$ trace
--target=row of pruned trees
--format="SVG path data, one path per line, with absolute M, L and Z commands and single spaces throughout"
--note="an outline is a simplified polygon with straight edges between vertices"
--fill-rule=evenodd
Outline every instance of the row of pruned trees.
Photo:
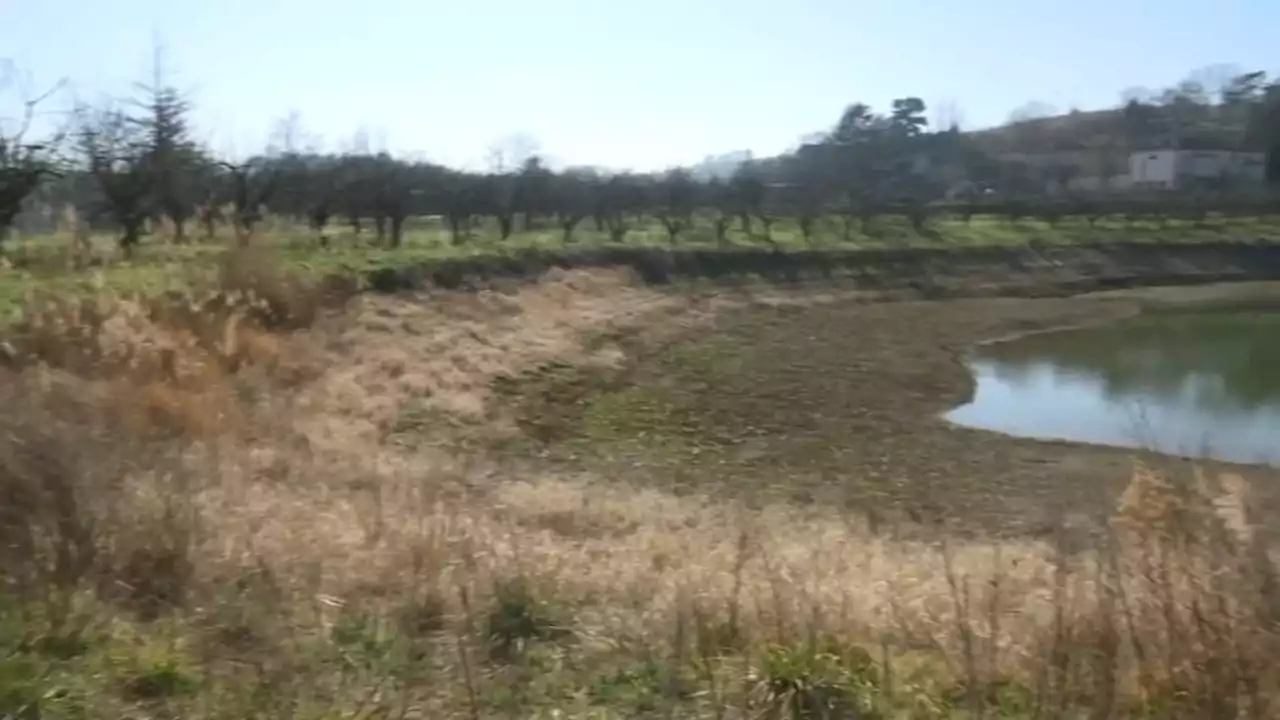
M 230 224 L 245 243 L 266 210 L 307 223 L 323 242 L 334 225 L 345 224 L 359 234 L 372 229 L 373 243 L 400 246 L 409 217 L 438 216 L 460 244 L 470 238 L 479 218 L 487 218 L 504 240 L 519 229 L 556 230 L 568 243 L 585 221 L 618 242 L 642 224 L 659 224 L 675 243 L 699 221 L 724 242 L 732 226 L 769 242 L 778 219 L 791 218 L 808 239 L 821 218 L 840 218 L 847 236 L 883 213 L 904 215 L 919 229 L 938 212 L 938 201 L 960 182 L 981 190 L 946 209 L 966 217 L 993 207 L 1007 216 L 1035 216 L 1040 205 L 1052 216 L 1101 213 L 1109 204 L 1036 200 L 1044 188 L 998 158 L 976 137 L 952 127 L 930 130 L 924 101 L 913 96 L 895 100 L 884 114 L 858 102 L 848 107 L 828 131 L 792 153 L 743 165 L 732 177 L 701 182 L 682 169 L 650 174 L 604 174 L 588 170 L 553 171 L 534 155 L 516 167 L 477 174 L 371 152 L 331 154 L 298 151 L 288 146 L 237 163 L 215 156 L 192 139 L 189 102 L 157 76 L 152 83 L 138 86 L 135 97 L 109 107 L 76 109 L 68 123 L 39 143 L 29 139 L 30 116 L 40 97 L 25 105 L 27 118 L 13 135 L 0 135 L 0 234 L 9 227 L 21 208 L 34 202 L 50 207 L 74 206 L 89 223 L 118 229 L 120 245 L 127 254 L 138 244 L 149 221 L 165 220 L 177 242 L 187 241 L 193 222 L 211 237 L 219 224 Z M 1253 84 L 1234 82 L 1231 103 L 1253 103 L 1251 132 L 1264 136 L 1266 98 L 1274 91 L 1251 75 Z
M 468 173 L 425 162 L 408 161 L 385 154 L 348 154 L 280 153 L 236 163 L 216 160 L 192 145 L 159 133 L 142 116 L 117 109 L 79 111 L 63 156 L 35 146 L 29 149 L 30 183 L 7 185 L 10 194 L 0 196 L 7 211 L 0 219 L 6 228 L 24 204 L 34 201 L 48 208 L 73 205 L 82 219 L 96 226 L 117 228 L 120 246 L 127 254 L 137 245 L 148 222 L 162 219 L 171 225 L 176 242 L 188 240 L 193 222 L 209 237 L 220 224 L 231 224 L 246 242 L 265 211 L 307 223 L 323 242 L 335 225 L 344 224 L 360 235 L 371 231 L 374 243 L 391 247 L 401 244 L 409 217 L 438 216 L 458 243 L 468 241 L 481 218 L 488 218 L 503 240 L 518 230 L 554 229 L 568 242 L 585 221 L 619 241 L 642 222 L 660 222 L 674 241 L 692 225 L 695 212 L 713 206 L 743 219 L 765 214 L 766 180 L 746 171 L 731 182 L 698 183 L 683 169 L 661 174 L 601 174 L 587 170 L 552 171 L 535 157 L 516 170 L 504 173 Z
M 188 239 L 193 222 L 211 237 L 219 223 L 231 224 L 246 242 L 265 209 L 306 222 L 322 240 L 331 226 L 343 222 L 359 233 L 371 224 L 376 244 L 400 245 L 408 218 L 424 215 L 440 216 L 457 242 L 466 242 L 478 218 L 488 217 L 504 240 L 518 229 L 555 229 L 569 242 L 585 220 L 619 242 L 641 223 L 659 223 L 674 243 L 694 225 L 695 216 L 707 216 L 721 241 L 736 220 L 744 230 L 768 239 L 776 218 L 794 215 L 807 236 L 816 217 L 838 206 L 847 210 L 908 198 L 922 203 L 938 191 L 913 164 L 931 148 L 957 153 L 963 137 L 957 132 L 927 134 L 924 103 L 915 97 L 895 101 L 890 114 L 880 117 L 861 104 L 851 107 L 823 140 L 793 155 L 744 166 L 733 178 L 700 182 L 683 169 L 651 174 L 603 174 L 587 170 L 552 171 L 536 156 L 509 170 L 477 174 L 370 152 L 333 154 L 287 150 L 265 153 L 239 163 L 217 158 L 192 139 L 187 98 L 163 83 L 158 71 L 152 84 L 139 85 L 134 97 L 108 107 L 77 107 L 66 127 L 48 143 L 22 143 L 19 137 L 1 145 L 0 160 L 0 234 L 10 226 L 19 210 L 34 203 L 48 209 L 72 205 L 86 222 L 118 229 L 120 247 L 128 254 L 139 242 L 149 221 L 165 220 L 179 243 Z

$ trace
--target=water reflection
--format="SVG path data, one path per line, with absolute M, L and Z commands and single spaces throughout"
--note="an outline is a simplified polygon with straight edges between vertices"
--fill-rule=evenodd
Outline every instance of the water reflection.
M 1165 452 L 1240 461 L 1280 463 L 1280 312 L 1273 308 L 1232 309 L 1151 313 L 1124 322 L 1093 328 L 1040 334 L 978 348 L 971 364 L 978 384 L 974 401 L 953 411 L 948 417 L 957 423 L 1031 437 L 1066 439 L 1160 450 Z

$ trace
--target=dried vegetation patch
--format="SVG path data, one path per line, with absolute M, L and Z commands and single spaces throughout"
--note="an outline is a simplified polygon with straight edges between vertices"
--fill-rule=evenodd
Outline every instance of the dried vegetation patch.
M 535 456 L 551 447 L 522 441 L 524 405 L 510 396 L 522 373 L 552 366 L 604 368 L 616 380 L 649 344 L 721 326 L 732 308 L 837 306 L 845 296 L 806 298 L 756 290 L 731 296 L 653 291 L 615 273 L 574 271 L 503 292 L 360 298 L 343 312 L 324 300 L 336 294 L 294 286 L 280 297 L 314 312 L 264 310 L 259 293 L 185 313 L 118 301 L 107 310 L 57 310 L 16 339 L 0 390 L 7 407 L 0 450 L 0 562 L 0 717 L 671 717 L 1053 716 L 1093 708 L 1101 715 L 1265 717 L 1276 707 L 1274 573 L 1241 477 L 1200 476 L 1182 483 L 1141 467 L 1105 525 L 1062 527 L 1043 539 L 962 539 L 828 506 L 654 484 Z

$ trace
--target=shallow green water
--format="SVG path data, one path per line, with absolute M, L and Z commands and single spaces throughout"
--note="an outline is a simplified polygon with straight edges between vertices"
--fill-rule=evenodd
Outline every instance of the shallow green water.
M 978 384 L 973 401 L 950 412 L 947 418 L 959 424 L 1029 437 L 1070 440 L 1150 449 L 1173 454 L 1245 462 L 1280 464 L 1280 307 L 1156 311 L 1111 325 L 1038 334 L 978 347 L 969 362 Z

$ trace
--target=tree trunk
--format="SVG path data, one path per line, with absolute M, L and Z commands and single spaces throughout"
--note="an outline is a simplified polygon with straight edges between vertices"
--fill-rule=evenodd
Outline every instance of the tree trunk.
M 450 211 L 447 215 L 447 219 L 450 227 L 452 244 L 456 246 L 462 244 L 463 240 L 463 225 L 468 220 L 467 216 L 456 211 Z
M 622 213 L 616 213 L 608 217 L 606 222 L 608 229 L 609 237 L 611 242 L 620 244 L 624 242 L 627 233 L 629 228 Z
M 728 246 L 727 233 L 731 220 L 727 217 L 717 217 L 714 222 L 714 227 L 715 237 L 718 245 L 723 246 Z
M 396 248 L 401 246 L 403 238 L 403 226 L 405 221 L 405 217 L 401 215 L 395 215 L 390 218 L 390 237 L 391 247 Z
M 506 241 L 512 233 L 514 224 L 514 213 L 499 213 L 496 217 L 500 231 L 500 239 Z
M 330 219 L 329 213 L 324 210 L 313 210 L 309 218 L 311 229 L 322 236 L 327 226 Z
M 854 223 L 857 218 L 857 215 L 845 214 L 842 217 L 842 223 L 843 231 L 842 235 L 845 242 L 853 242 L 853 233 Z
M 798 220 L 798 224 L 807 247 L 812 245 L 812 234 L 814 217 L 810 215 L 802 215 Z
M 563 244 L 569 244 L 572 240 L 573 231 L 582 218 L 577 216 L 562 216 L 561 222 L 563 233 Z
M 760 219 L 763 230 L 763 239 L 770 245 L 776 249 L 777 245 L 772 236 L 772 231 L 773 219 L 768 217 L 761 217 Z
M 123 233 L 118 242 L 120 248 L 125 259 L 132 259 L 134 251 L 140 240 L 141 231 L 144 219 L 142 218 L 130 218 L 122 222 L 122 229 Z
M 660 220 L 668 232 L 669 238 L 669 244 L 675 246 L 677 243 L 678 236 L 683 229 L 683 224 L 679 219 L 663 218 Z
M 238 240 L 240 247 L 247 247 L 250 243 L 251 236 L 253 231 L 255 220 L 250 211 L 246 210 L 239 210 L 237 213 L 236 223 Z
M 200 221 L 204 228 L 206 240 L 210 241 L 214 239 L 216 232 L 216 213 L 212 207 L 201 209 L 200 217 Z

